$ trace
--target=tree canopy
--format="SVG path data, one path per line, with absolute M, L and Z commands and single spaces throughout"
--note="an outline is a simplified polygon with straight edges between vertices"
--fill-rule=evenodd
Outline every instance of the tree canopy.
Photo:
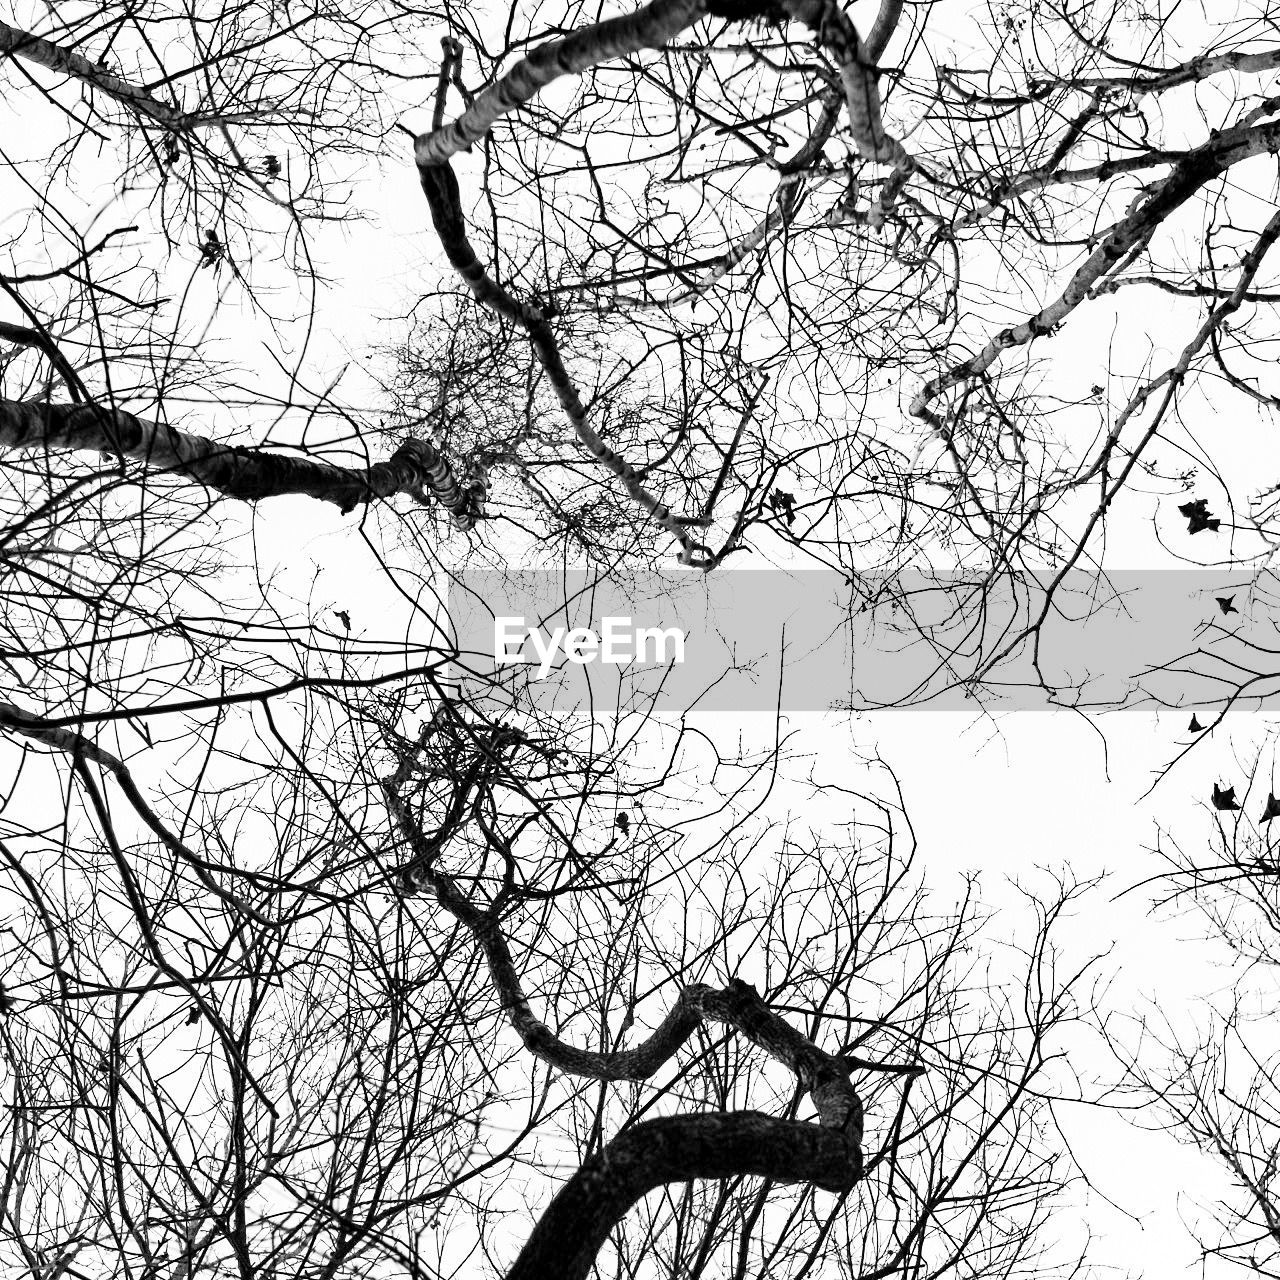
M 1052 700 L 1080 699 L 1040 658 L 1049 626 L 1087 627 L 1114 570 L 1186 567 L 1235 573 L 1173 663 L 1153 655 L 1144 697 L 1197 710 L 1181 746 L 1154 748 L 1153 770 L 1224 736 L 1241 701 L 1270 693 L 1272 649 L 1264 631 L 1278 482 L 1270 476 L 1280 58 L 1270 0 L 1219 14 L 1174 3 L 655 0 L 631 7 L 250 0 L 24 3 L 0 23 L 5 218 L 0 283 L 0 662 L 0 1063 L 0 1262 L 27 1276 L 576 1276 L 1037 1275 L 1077 1264 L 1045 1230 L 1077 1176 L 1053 1109 L 1086 1089 L 1064 1048 L 1084 1020 L 1106 1029 L 1089 965 L 1063 959 L 1056 932 L 1093 887 L 1060 870 L 1020 897 L 1014 934 L 969 880 L 954 899 L 925 883 L 911 813 L 890 768 L 860 759 L 820 785 L 781 724 L 761 751 L 653 692 L 606 705 L 548 704 L 530 671 L 478 669 L 450 624 L 471 570 L 582 569 L 611 584 L 654 573 L 830 570 L 878 627 L 930 645 L 946 682 L 982 699 L 1023 659 Z M 1173 1128 L 1219 1154 L 1250 1190 L 1224 1251 L 1257 1267 L 1250 1230 L 1275 1235 L 1268 1045 L 1229 1116 L 1210 1099 L 1220 1044 L 1251 1029 L 1237 1012 L 1207 1042 L 1149 1062 L 1116 1040 L 1130 1086 L 1162 1098 Z M 1231 947 L 1260 963 L 1216 898 L 1240 873 L 1264 920 L 1274 916 L 1270 798 L 1224 846 L 1228 872 L 1174 855 L 1172 889 L 1193 894 Z M 1233 778 L 1199 788 L 1220 824 L 1236 820 Z M 732 625 L 771 619 L 766 591 Z

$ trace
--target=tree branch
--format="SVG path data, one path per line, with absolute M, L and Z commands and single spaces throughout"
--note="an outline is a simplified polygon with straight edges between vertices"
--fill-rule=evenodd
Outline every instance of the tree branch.
M 680 542 L 680 563 L 704 565 L 695 558 L 700 549 L 668 506 L 658 500 L 640 481 L 640 473 L 618 453 L 608 447 L 590 424 L 588 412 L 564 364 L 555 336 L 541 307 L 520 302 L 489 277 L 466 236 L 457 180 L 448 159 L 427 164 L 419 161 L 419 174 L 438 236 L 450 262 L 480 302 L 519 325 L 525 331 L 579 441 L 595 459 L 620 479 L 630 496 L 657 523 Z
M 358 505 L 406 493 L 425 506 L 427 489 L 449 511 L 458 527 L 469 531 L 481 516 L 482 482 L 463 487 L 440 451 L 426 441 L 409 439 L 386 461 L 367 468 L 344 467 L 260 449 L 227 445 L 122 411 L 91 404 L 61 405 L 32 401 L 0 401 L 0 449 L 59 451 L 94 451 L 134 459 L 155 470 L 182 475 L 226 496 L 249 501 L 293 494 L 333 503 L 346 514 Z
M 848 1192 L 862 1175 L 862 1157 L 857 1143 L 838 1130 L 749 1112 L 678 1115 L 642 1122 L 622 1133 L 582 1165 L 547 1207 L 506 1280 L 584 1280 L 611 1231 L 639 1199 L 659 1186 L 698 1178 L 722 1180 L 742 1176 L 759 1176 L 781 1183 L 808 1182 L 830 1192 Z
M 1108 274 L 1121 265 L 1130 252 L 1141 247 L 1158 227 L 1200 189 L 1241 160 L 1280 149 L 1280 124 L 1272 123 L 1252 128 L 1234 128 L 1214 134 L 1207 143 L 1186 153 L 1165 178 L 1148 188 L 1145 197 L 1108 230 L 1058 298 L 1021 323 L 999 332 L 975 355 L 929 380 L 913 399 L 909 412 L 945 438 L 947 429 L 942 418 L 930 408 L 931 402 L 944 392 L 986 372 L 1007 348 L 1018 347 L 1052 331 L 1092 294 Z
M 682 989 L 671 1011 L 645 1042 L 633 1048 L 614 1052 L 585 1051 L 563 1041 L 533 1014 L 495 908 L 482 909 L 472 903 L 451 876 L 435 865 L 447 839 L 428 839 L 414 821 L 400 792 L 412 769 L 417 750 L 403 752 L 396 773 L 383 781 L 383 791 L 396 824 L 415 856 L 401 878 L 409 893 L 422 886 L 431 890 L 439 903 L 466 928 L 485 955 L 491 979 L 508 1020 L 532 1055 L 566 1073 L 604 1081 L 647 1079 L 676 1053 L 703 1021 L 712 1020 L 732 1027 L 791 1071 L 811 1097 L 823 1123 L 844 1130 L 860 1144 L 863 1130 L 862 1104 L 849 1082 L 850 1064 L 840 1057 L 826 1053 L 772 1010 L 750 984 L 732 978 L 722 990 L 696 983 Z M 454 795 L 452 811 L 465 812 L 469 795 Z M 495 756 L 508 741 L 499 730 L 489 749 Z M 465 777 L 464 788 L 475 785 L 481 771 L 473 768 Z M 429 723 L 418 742 L 421 748 L 433 730 Z M 452 823 L 446 830 L 450 836 L 461 823 Z
M 155 97 L 145 89 L 134 85 L 71 50 L 19 29 L 0 23 L 0 53 L 18 57 L 37 64 L 57 74 L 65 75 L 107 95 L 136 113 L 173 132 L 189 131 L 195 127 L 257 119 L 280 114 L 278 108 L 266 106 L 258 110 L 225 115 L 216 112 L 188 113 Z

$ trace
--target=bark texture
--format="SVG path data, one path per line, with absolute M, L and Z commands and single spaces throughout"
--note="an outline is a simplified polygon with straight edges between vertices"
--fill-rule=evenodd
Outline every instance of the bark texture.
M 427 441 L 408 439 L 387 461 L 365 468 L 342 467 L 306 458 L 224 444 L 116 409 L 90 404 L 53 404 L 37 401 L 0 401 L 0 450 L 91 451 L 138 461 L 155 471 L 183 476 L 227 497 L 250 501 L 293 494 L 333 503 L 345 513 L 362 504 L 404 493 L 425 504 L 429 493 L 449 511 L 458 527 L 470 530 L 481 515 L 482 483 L 461 484 L 440 452 Z
M 625 1131 L 584 1163 L 548 1206 L 506 1280 L 584 1280 L 612 1229 L 641 1197 L 665 1183 L 759 1175 L 783 1183 L 807 1182 L 834 1193 L 851 1190 L 861 1175 L 861 1154 L 856 1143 L 837 1130 L 772 1117 L 756 1112 L 677 1115 L 643 1122 Z
M 273 103 L 261 102 L 241 111 L 185 111 L 173 103 L 163 101 L 148 91 L 118 76 L 103 63 L 95 63 L 75 51 L 23 30 L 0 23 L 0 55 L 14 56 L 43 67 L 50 72 L 76 80 L 87 87 L 112 99 L 135 113 L 172 133 L 179 133 L 210 125 L 240 123 L 280 117 L 286 113 Z
M 141 115 L 170 130 L 177 131 L 190 128 L 200 121 L 113 74 L 104 67 L 71 50 L 19 29 L 0 23 L 0 53 L 22 58 L 55 73 L 73 78 L 108 95 Z
M 488 89 L 478 95 L 468 110 L 454 122 L 415 139 L 415 157 L 419 166 L 439 165 L 484 137 L 496 122 L 536 96 L 540 90 L 561 76 L 580 73 L 600 63 L 647 49 L 660 48 L 706 13 L 702 0 L 655 0 L 639 10 L 586 27 L 564 38 L 543 43 Z
M 1130 260 L 1130 256 L 1153 236 L 1159 227 L 1203 187 L 1243 160 L 1280 151 L 1280 121 L 1254 127 L 1238 127 L 1215 133 L 1208 142 L 1185 153 L 1165 178 L 1151 185 L 1125 215 L 1097 238 L 1097 245 L 1075 273 L 1064 291 L 1032 317 L 995 335 L 978 353 L 929 380 L 911 401 L 910 413 L 930 426 L 937 435 L 947 439 L 946 421 L 930 406 L 936 398 L 951 389 L 985 373 L 1005 351 L 1053 333 L 1079 305 L 1105 289 L 1107 278 Z

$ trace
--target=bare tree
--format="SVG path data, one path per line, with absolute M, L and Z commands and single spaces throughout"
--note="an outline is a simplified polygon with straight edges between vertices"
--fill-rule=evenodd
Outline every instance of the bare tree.
M 1162 904 L 1199 923 L 1223 957 L 1221 990 L 1209 992 L 1193 1023 L 1151 1013 L 1133 1034 L 1116 1022 L 1111 1039 L 1141 1106 L 1139 1117 L 1204 1152 L 1218 1164 L 1231 1191 L 1218 1203 L 1204 1204 L 1202 1195 L 1190 1197 L 1208 1216 L 1196 1227 L 1203 1254 L 1263 1275 L 1273 1274 L 1280 1259 L 1280 1173 L 1277 1169 L 1280 1116 L 1273 1014 L 1277 988 L 1277 943 L 1280 938 L 1280 855 L 1271 826 L 1280 806 L 1257 770 L 1250 786 L 1214 786 L 1206 800 L 1214 819 L 1206 838 L 1178 839 L 1164 832 L 1157 848 L 1168 869 L 1153 882 Z
M 610 1232 L 623 1274 L 649 1274 L 652 1267 L 691 1275 L 804 1274 L 816 1267 L 887 1276 L 909 1268 L 940 1276 L 958 1268 L 1010 1274 L 1041 1255 L 1035 1232 L 1065 1173 L 1040 1127 L 1049 1120 L 1036 1080 L 1053 1078 L 1050 1043 L 1074 1010 L 1081 974 L 1056 974 L 1048 930 L 1078 890 L 1067 887 L 1041 907 L 1020 964 L 1008 970 L 974 956 L 983 929 L 975 900 L 939 913 L 914 879 L 910 827 L 898 803 L 850 796 L 866 814 L 833 841 L 785 837 L 768 887 L 748 888 L 750 835 L 729 838 L 697 862 L 700 884 L 679 885 L 667 912 L 654 910 L 660 869 L 641 863 L 629 884 L 553 839 L 540 860 L 526 850 L 531 819 L 498 798 L 514 786 L 503 758 L 546 749 L 509 725 L 459 751 L 454 726 L 437 718 L 399 752 L 399 766 L 383 785 L 408 855 L 399 875 L 406 887 L 427 891 L 465 930 L 484 959 L 498 1008 L 529 1054 L 563 1075 L 599 1083 L 579 1088 L 581 1139 L 592 1154 L 553 1200 L 508 1275 L 587 1275 Z M 636 1228 L 616 1233 L 628 1211 L 648 1192 L 697 1179 L 721 1184 L 668 1192 Z M 583 908 L 638 925 L 599 950 Z M 411 797 L 425 792 L 445 813 L 425 828 Z M 985 987 L 992 1003 L 973 1020 L 962 991 Z M 591 874 L 614 902 L 592 904 L 577 882 Z M 573 939 L 559 956 L 541 955 L 537 935 Z M 632 1047 L 623 1035 L 647 1014 L 652 1030 Z M 622 1110 L 607 1085 L 636 1081 Z M 737 976 L 747 966 L 765 974 L 764 992 Z M 642 1120 L 661 1101 L 679 1108 L 674 1115 Z M 571 1032 L 592 1025 L 593 1048 L 583 1049 Z M 701 901 L 707 901 L 709 934 L 695 928 Z M 865 1133 L 865 1115 L 880 1116 L 879 1132 Z M 546 1008 L 534 1012 L 535 976 Z M 663 938 L 683 933 L 680 952 Z M 814 1191 L 838 1193 L 829 1206 Z
M 473 448 L 510 480 L 497 507 L 522 520 L 529 503 L 570 540 L 633 555 L 637 540 L 618 534 L 628 500 L 673 538 L 681 560 L 710 568 L 734 553 L 808 557 L 862 573 L 916 566 L 1033 594 L 1031 616 L 974 661 L 979 677 L 1039 635 L 1067 570 L 1097 567 L 1111 518 L 1150 519 L 1173 554 L 1197 559 L 1180 506 L 1205 507 L 1197 532 L 1221 548 L 1257 480 L 1199 426 L 1212 389 L 1214 421 L 1245 420 L 1273 401 L 1265 387 L 1276 291 L 1268 285 L 1277 131 L 1268 3 L 1215 18 L 1168 6 L 1075 6 L 1035 2 L 975 13 L 890 4 L 857 30 L 831 6 L 650 6 L 546 40 L 446 123 L 443 100 L 473 59 L 493 66 L 482 32 L 461 20 L 447 39 L 432 129 L 418 135 L 415 152 L 443 250 L 492 324 L 531 343 L 521 383 L 545 382 L 580 448 L 560 446 L 533 394 L 498 422 L 472 421 Z M 584 451 L 601 465 L 594 509 L 584 508 Z M 577 79 L 543 107 L 537 95 L 565 74 Z M 403 387 L 411 397 L 416 356 L 404 353 Z M 445 339 L 421 338 L 446 370 Z M 483 151 L 482 168 L 457 159 L 464 146 Z M 1153 341 L 1177 352 L 1163 365 L 1148 353 Z M 505 341 L 493 367 L 513 360 Z
M 0 1023 L 8 1104 L 0 1203 L 5 1263 L 39 1280 L 65 1276 L 588 1274 L 604 1250 L 618 1275 L 1001 1275 L 1052 1270 L 1041 1230 L 1070 1171 L 1049 1123 L 1080 972 L 1058 973 L 1049 934 L 1077 886 L 1055 886 L 1016 951 L 997 949 L 974 899 L 936 908 L 918 880 L 900 797 L 846 796 L 859 821 L 831 832 L 757 819 L 745 788 L 775 767 L 706 757 L 687 725 L 645 766 L 659 728 L 552 720 L 500 683 L 460 696 L 442 585 L 455 564 L 503 559 L 503 537 L 628 567 L 667 557 L 706 571 L 754 550 L 859 572 L 921 565 L 965 573 L 978 619 L 989 587 L 1050 567 L 1027 624 L 977 654 L 970 680 L 1039 631 L 1064 571 L 1100 552 L 1110 513 L 1150 483 L 1164 509 L 1191 477 L 1154 450 L 1188 448 L 1179 414 L 1203 371 L 1256 400 L 1269 323 L 1270 159 L 1280 145 L 1268 4 L 1227 25 L 1175 6 L 1016 4 L 982 16 L 886 0 L 854 18 L 833 0 L 658 0 L 604 19 L 561 4 L 509 10 L 247 3 L 34 9 L 0 28 L 5 77 L 33 121 L 7 166 L 25 215 L 8 227 L 0 429 L 5 763 Z M 319 343 L 327 222 L 356 214 L 358 180 L 414 175 L 394 121 L 411 120 L 425 254 L 454 274 L 412 284 L 415 327 L 378 333 L 389 394 L 369 403 L 336 382 Z M 386 586 L 371 614 L 267 563 L 271 535 L 303 561 L 289 498 L 333 509 L 323 535 L 353 554 L 353 593 Z M 1188 335 L 1166 369 L 1129 346 L 1031 363 L 1090 311 L 1142 337 L 1153 290 Z M 1188 488 L 1198 533 L 1231 532 Z M 973 56 L 950 66 L 956 22 Z
M 274 712 L 237 760 L 225 740 L 210 757 L 203 791 L 162 814 L 114 812 L 104 790 L 126 776 L 74 734 L 46 744 L 76 763 L 68 828 L 51 839 L 31 830 L 5 839 L 6 892 L 15 907 L 6 947 L 5 1055 L 12 1098 L 4 1236 L 31 1276 L 65 1274 L 412 1275 L 474 1274 L 484 1254 L 502 1275 L 587 1275 L 607 1239 L 624 1274 L 798 1274 L 841 1266 L 879 1275 L 1044 1272 L 1054 1261 L 1040 1231 L 1071 1171 L 1054 1139 L 1047 1095 L 1070 1088 L 1054 1044 L 1076 1015 L 1082 974 L 1057 972 L 1049 932 L 1076 889 L 1047 898 L 1020 948 L 998 954 L 976 899 L 936 906 L 921 888 L 901 801 L 848 796 L 860 817 L 828 838 L 751 821 L 740 802 L 708 806 L 705 785 L 679 756 L 637 791 L 599 747 L 584 754 L 543 725 L 485 722 L 457 703 L 439 705 L 411 737 L 398 730 L 415 704 L 400 697 L 320 702 L 307 723 Z M 766 787 L 775 765 L 763 759 L 739 783 Z M 673 782 L 692 787 L 694 826 Z

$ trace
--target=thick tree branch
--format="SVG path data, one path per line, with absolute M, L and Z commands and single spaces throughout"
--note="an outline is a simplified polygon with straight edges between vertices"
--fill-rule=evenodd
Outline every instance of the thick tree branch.
M 439 164 L 483 138 L 497 122 L 531 100 L 546 86 L 563 75 L 578 74 L 596 65 L 648 49 L 660 49 L 682 31 L 707 15 L 742 20 L 760 19 L 775 20 L 782 14 L 806 24 L 837 63 L 849 112 L 852 132 L 860 153 L 867 159 L 902 164 L 910 160 L 900 143 L 883 129 L 875 61 L 893 32 L 902 5 L 895 0 L 885 0 L 873 31 L 874 40 L 864 46 L 850 20 L 834 0 L 783 0 L 778 9 L 767 3 L 709 3 L 705 0 L 654 0 L 639 10 L 583 28 L 562 39 L 544 43 L 478 96 L 465 113 L 449 124 L 421 135 L 415 140 L 415 159 L 420 168 Z
M 882 119 L 875 54 L 862 43 L 854 26 L 836 0 L 783 0 L 783 8 L 789 17 L 802 22 L 815 32 L 819 45 L 829 52 L 838 66 L 850 119 L 850 126 L 858 151 L 865 158 L 907 169 L 914 163 L 898 139 L 887 132 Z M 882 35 L 886 44 L 892 29 Z
M 0 401 L 0 449 L 55 451 L 93 451 L 136 460 L 157 471 L 184 476 L 226 496 L 251 501 L 292 494 L 333 503 L 346 513 L 358 505 L 404 493 L 425 504 L 427 491 L 449 511 L 458 527 L 471 530 L 481 514 L 482 485 L 461 486 L 443 454 L 427 441 L 409 439 L 386 461 L 367 468 L 344 467 L 260 449 L 230 446 L 116 409 L 90 404 L 61 405 L 32 401 Z
M 1129 75 L 1058 78 L 1048 81 L 1034 78 L 1028 82 L 1032 92 L 1047 84 L 1077 88 L 1123 89 L 1137 96 L 1158 93 L 1187 83 L 1198 83 L 1217 75 L 1231 72 L 1243 74 L 1263 74 L 1280 68 L 1280 49 L 1253 53 L 1234 51 L 1221 54 L 1202 54 L 1182 64 L 1151 76 Z
M 647 49 L 658 49 L 706 14 L 704 0 L 655 0 L 640 10 L 589 26 L 568 36 L 539 46 L 495 83 L 478 95 L 465 113 L 447 125 L 420 136 L 415 140 L 415 158 L 419 167 L 439 165 L 484 137 L 495 123 L 535 97 L 541 89 L 563 75 L 578 74 L 595 65 Z
M 1252 157 L 1280 150 L 1280 124 L 1274 122 L 1251 128 L 1239 127 L 1217 133 L 1201 146 L 1186 153 L 1165 178 L 1148 188 L 1144 198 L 1132 205 L 1129 212 L 1102 235 L 1096 248 L 1076 271 L 1062 295 L 1023 322 L 1000 332 L 973 356 L 929 380 L 912 401 L 909 412 L 946 437 L 945 421 L 930 407 L 933 400 L 950 389 L 986 372 L 1005 350 L 1026 344 L 1051 332 L 1100 287 L 1110 273 L 1155 233 L 1159 226 L 1197 192 L 1236 163 Z
M 851 1190 L 862 1173 L 862 1157 L 857 1143 L 838 1130 L 774 1118 L 758 1112 L 688 1114 L 645 1121 L 625 1131 L 584 1163 L 551 1202 L 508 1275 L 506 1280 L 584 1280 L 613 1228 L 639 1199 L 661 1185 L 692 1180 L 758 1176 L 782 1183 L 806 1182 L 835 1193 Z
M 717 1021 L 734 1029 L 791 1071 L 816 1106 L 818 1124 L 788 1121 L 753 1112 L 700 1114 L 668 1117 L 635 1125 L 586 1162 L 553 1200 L 508 1276 L 510 1280 L 578 1280 L 586 1276 L 610 1231 L 638 1199 L 661 1184 L 698 1178 L 766 1177 L 781 1182 L 807 1182 L 835 1193 L 850 1190 L 862 1174 L 863 1106 L 850 1081 L 851 1062 L 825 1052 L 771 1009 L 751 985 L 732 978 L 721 990 L 698 984 L 685 987 L 662 1024 L 639 1047 L 611 1053 L 585 1051 L 565 1043 L 533 1014 L 499 920 L 501 899 L 485 910 L 472 903 L 451 876 L 437 866 L 438 856 L 472 804 L 472 790 L 496 770 L 502 749 L 522 739 L 502 726 L 478 745 L 475 761 L 459 774 L 443 826 L 430 838 L 421 831 L 400 793 L 437 726 L 429 722 L 413 749 L 401 749 L 398 769 L 382 783 L 389 809 L 414 858 L 401 877 L 409 890 L 426 887 L 481 947 L 506 1017 L 532 1055 L 567 1073 L 604 1081 L 647 1078 L 672 1057 L 703 1021 Z
M 680 542 L 680 562 L 710 569 L 716 560 L 689 537 L 685 524 L 641 484 L 638 470 L 601 441 L 566 369 L 547 317 L 540 307 L 520 302 L 490 278 L 467 239 L 458 185 L 449 159 L 486 136 L 497 122 L 531 100 L 554 79 L 647 49 L 658 49 L 706 15 L 737 20 L 795 18 L 810 27 L 838 65 L 855 142 L 863 157 L 895 165 L 895 179 L 900 187 L 915 164 L 899 142 L 885 130 L 881 116 L 875 58 L 887 43 L 900 16 L 900 0 L 883 0 L 869 47 L 864 47 L 854 26 L 834 0 L 783 0 L 778 8 L 769 0 L 654 0 L 637 11 L 588 26 L 566 37 L 542 44 L 471 102 L 466 111 L 447 126 L 438 124 L 442 93 L 438 86 L 434 129 L 415 138 L 415 160 L 437 232 L 449 260 L 480 301 L 525 329 L 579 440 L 592 456 L 619 478 L 634 501 Z M 454 47 L 446 44 L 440 85 L 458 61 Z M 771 229 L 768 219 L 748 240 L 742 256 Z
M 417 750 L 403 752 L 397 772 L 383 782 L 383 790 L 396 825 L 414 854 L 400 881 L 408 893 L 424 887 L 468 930 L 485 955 L 491 978 L 506 1017 L 530 1053 L 565 1073 L 601 1080 L 643 1079 L 652 1076 L 678 1050 L 704 1020 L 729 1025 L 790 1070 L 811 1096 L 823 1123 L 847 1130 L 860 1143 L 862 1132 L 862 1105 L 849 1083 L 850 1065 L 838 1056 L 826 1053 L 772 1010 L 749 984 L 733 979 L 721 990 L 697 983 L 684 988 L 660 1026 L 639 1047 L 613 1052 L 584 1051 L 563 1041 L 533 1013 L 499 919 L 498 907 L 483 909 L 473 904 L 450 876 L 436 865 L 439 854 L 459 823 L 448 821 L 437 838 L 428 838 L 415 823 L 400 792 L 412 770 Z M 454 814 L 465 812 L 480 771 L 473 769 L 466 774 L 450 808 Z M 509 740 L 496 735 L 489 751 L 496 755 Z M 419 750 L 434 729 L 429 723 L 419 741 Z
M 866 53 L 870 61 L 877 61 L 884 52 L 898 25 L 903 7 L 903 0 L 882 0 L 879 12 L 865 43 Z
M 159 99 L 146 90 L 132 84 L 76 52 L 0 22 L 0 53 L 22 58 L 57 74 L 68 76 L 108 96 L 136 113 L 173 132 L 188 131 L 196 127 L 258 120 L 280 114 L 279 108 L 266 104 L 252 110 L 233 113 L 206 112 L 189 113 Z
M 0 321 L 0 339 L 15 345 L 32 347 L 43 352 L 66 385 L 69 393 L 77 400 L 82 397 L 82 384 L 74 369 L 62 354 L 57 345 L 47 334 L 35 329 Z

